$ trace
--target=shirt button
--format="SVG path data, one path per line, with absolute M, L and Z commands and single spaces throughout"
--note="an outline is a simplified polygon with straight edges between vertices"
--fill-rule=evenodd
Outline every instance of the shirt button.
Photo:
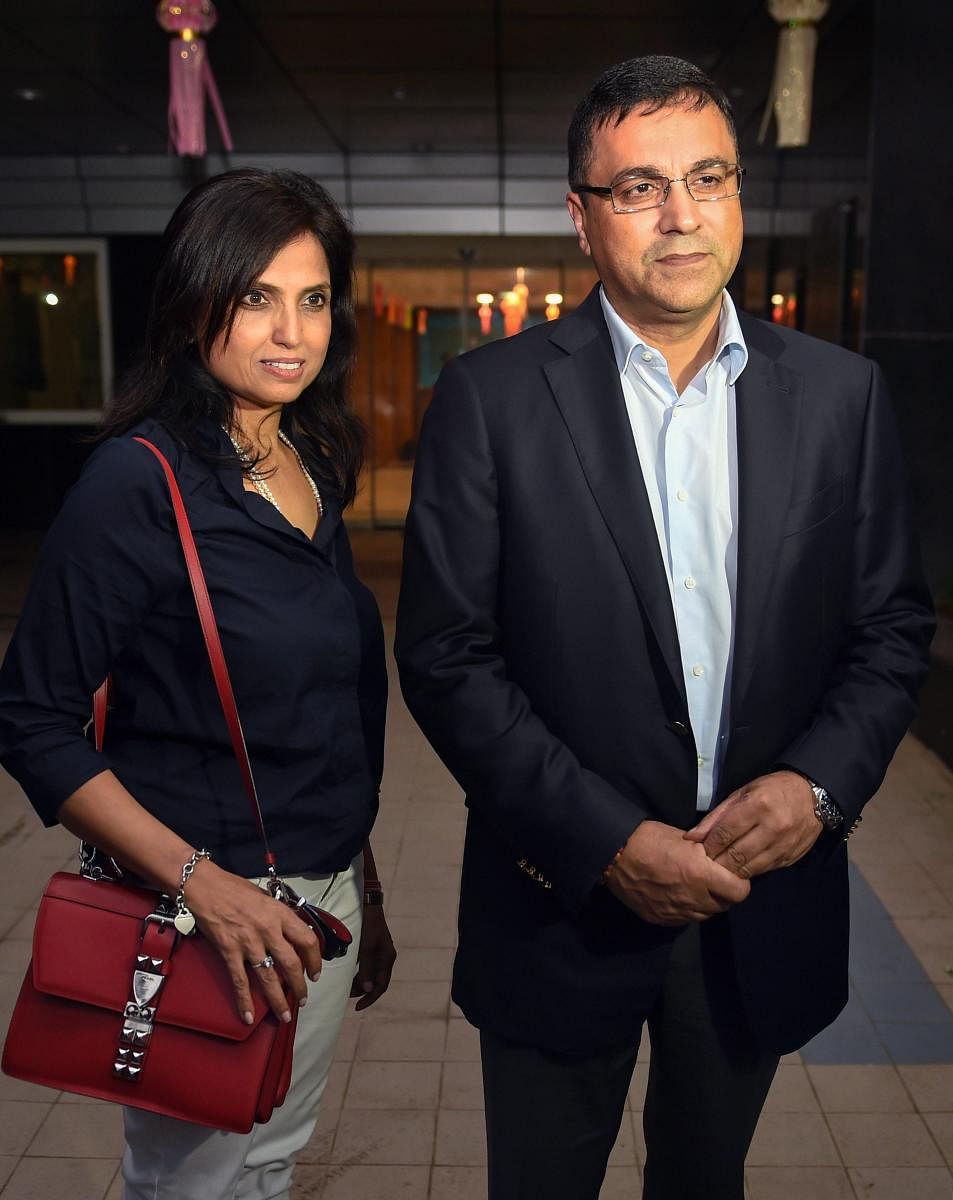
M 704 676 L 705 670 L 703 666 L 699 664 L 697 664 L 692 667 L 692 672 L 693 676 L 699 678 Z
M 641 355 L 642 360 L 647 363 L 653 362 L 653 356 L 651 352 L 647 350 L 644 350 Z
M 693 590 L 697 587 L 697 582 L 691 575 L 684 580 L 684 586 L 689 590 Z
M 688 495 L 687 491 L 683 488 L 679 488 L 676 492 L 676 499 L 679 501 L 683 501 L 687 500 Z
M 705 763 L 705 760 L 703 756 L 699 755 L 697 758 L 697 766 L 700 768 L 704 767 Z

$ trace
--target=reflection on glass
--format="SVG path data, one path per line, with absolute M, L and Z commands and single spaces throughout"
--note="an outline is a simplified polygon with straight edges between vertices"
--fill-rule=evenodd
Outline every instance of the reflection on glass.
M 591 267 L 562 264 L 491 266 L 468 260 L 465 264 L 412 266 L 370 264 L 358 273 L 357 303 L 358 309 L 359 357 L 352 388 L 352 402 L 369 430 L 368 466 L 350 519 L 382 526 L 402 526 L 406 516 L 417 436 L 437 378 L 445 363 L 460 353 L 574 310 L 596 282 Z M 507 328 L 507 310 L 516 295 L 519 321 L 512 307 Z
M 98 249 L 81 249 L 65 241 L 62 248 L 47 244 L 38 248 L 28 243 L 0 243 L 0 410 L 37 414 L 38 421 L 53 410 L 98 410 L 102 405 L 106 383 L 101 287 L 103 273 Z

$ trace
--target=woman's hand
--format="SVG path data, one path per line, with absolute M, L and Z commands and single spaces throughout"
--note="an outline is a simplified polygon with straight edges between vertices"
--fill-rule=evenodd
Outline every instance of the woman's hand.
M 364 907 L 362 931 L 358 955 L 358 969 L 350 993 L 351 997 L 360 997 L 355 1007 L 357 1012 L 374 1004 L 386 990 L 389 984 L 394 963 L 397 956 L 386 922 L 383 909 L 380 905 L 370 905 Z
M 250 881 L 226 871 L 207 859 L 200 859 L 186 885 L 185 901 L 204 935 L 213 943 L 226 962 L 242 1020 L 254 1022 L 250 975 L 255 977 L 275 1015 L 288 1022 L 291 1016 L 280 978 L 285 978 L 295 1003 L 302 1003 L 308 993 L 304 973 L 315 979 L 321 970 L 321 955 L 317 935 L 289 908 Z M 141 807 L 108 769 L 85 783 L 62 804 L 57 815 L 63 825 L 172 897 L 177 893 L 184 868 L 195 848 Z M 268 956 L 274 960 L 275 967 L 252 968 Z
M 185 903 L 195 917 L 201 932 L 216 948 L 225 960 L 236 996 L 238 1010 L 246 1024 L 253 1024 L 253 1006 L 249 976 L 253 976 L 273 1011 L 281 1020 L 290 1021 L 289 1001 L 282 986 L 282 978 L 290 989 L 293 1001 L 303 1005 L 307 996 L 305 973 L 314 981 L 321 972 L 321 953 L 317 936 L 291 909 L 248 880 L 223 870 L 210 861 L 200 860 L 186 888 Z M 255 967 L 267 957 L 274 959 L 274 967 Z

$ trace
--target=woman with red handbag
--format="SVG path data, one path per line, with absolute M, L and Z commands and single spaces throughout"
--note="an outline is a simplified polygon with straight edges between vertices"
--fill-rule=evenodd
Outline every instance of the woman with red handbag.
M 311 1136 L 349 993 L 365 1008 L 386 990 L 394 958 L 369 843 L 382 769 L 386 678 L 380 618 L 372 596 L 355 575 L 341 513 L 354 498 L 364 434 L 346 401 L 346 387 L 355 352 L 351 232 L 322 187 L 301 174 L 243 169 L 211 178 L 185 196 L 166 230 L 142 356 L 106 414 L 99 444 L 46 538 L 23 612 L 0 674 L 0 758 L 48 825 L 59 821 L 136 878 L 176 899 L 169 915 L 181 935 L 195 926 L 225 961 L 239 1017 L 251 1025 L 259 993 L 281 1022 L 298 1018 L 291 1086 L 284 1104 L 248 1134 L 224 1132 L 133 1107 L 125 1108 L 124 1196 L 129 1200 L 287 1197 L 295 1154 Z M 262 820 L 250 813 L 242 792 L 242 745 L 233 746 L 208 662 L 162 467 L 150 449 L 167 458 L 183 497 L 241 719 Z M 90 696 L 108 675 L 110 712 L 103 752 L 89 738 Z M 215 1079 L 193 1078 L 187 1061 L 178 1064 L 184 1089 L 216 1089 Z M 279 885 L 261 867 L 264 830 L 269 871 L 280 861 L 286 883 Z M 340 944 L 334 940 L 335 918 L 348 927 Z M 331 913 L 323 926 L 315 904 Z

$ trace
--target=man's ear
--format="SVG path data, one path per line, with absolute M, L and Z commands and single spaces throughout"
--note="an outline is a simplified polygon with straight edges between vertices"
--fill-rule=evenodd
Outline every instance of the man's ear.
M 580 248 L 584 254 L 591 257 L 591 251 L 585 229 L 586 219 L 586 210 L 584 201 L 578 193 L 571 191 L 566 194 L 567 207 L 575 228 Z

